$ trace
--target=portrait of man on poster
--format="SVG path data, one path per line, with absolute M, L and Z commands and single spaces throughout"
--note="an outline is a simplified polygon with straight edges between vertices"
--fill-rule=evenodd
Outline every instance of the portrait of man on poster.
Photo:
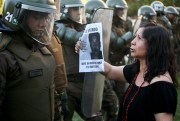
M 101 49 L 100 34 L 97 32 L 93 33 L 90 33 L 88 39 L 89 37 L 90 48 L 91 46 L 91 51 L 90 56 L 91 54 L 91 59 L 103 59 L 102 52 L 100 49 Z

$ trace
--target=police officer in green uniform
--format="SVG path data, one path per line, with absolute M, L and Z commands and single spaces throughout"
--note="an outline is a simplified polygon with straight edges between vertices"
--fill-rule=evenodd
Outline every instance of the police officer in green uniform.
M 75 111 L 84 119 L 85 119 L 84 115 L 82 113 L 81 108 L 81 104 L 82 90 L 84 78 L 84 73 L 79 73 L 79 55 L 75 53 L 75 52 L 74 48 L 76 43 L 82 35 L 84 30 L 85 25 L 83 24 L 85 19 L 81 19 L 85 13 L 84 9 L 84 5 L 81 0 L 60 0 L 60 20 L 56 21 L 56 24 L 58 28 L 56 31 L 62 43 L 62 46 L 64 57 L 68 82 L 68 85 L 66 91 L 67 91 L 68 103 L 67 101 L 68 107 L 68 111 L 67 109 L 65 115 L 64 120 L 67 121 L 72 121 L 73 115 Z
M 161 24 L 168 29 L 169 33 L 170 33 L 171 39 L 173 39 L 172 28 L 172 27 L 171 23 L 165 15 L 164 12 L 165 7 L 163 3 L 160 1 L 153 1 L 150 6 L 156 11 L 157 15 L 157 23 L 160 24 Z
M 126 63 L 127 62 L 125 59 L 129 53 L 129 46 L 132 36 L 132 24 L 128 24 L 131 23 L 133 23 L 127 19 L 127 14 L 128 6 L 125 0 L 107 0 L 106 3 L 109 8 L 113 8 L 114 10 L 113 21 L 112 26 L 112 30 L 110 39 L 109 54 L 109 59 L 111 64 L 114 65 L 121 65 Z M 114 88 L 117 95 L 119 99 L 119 102 L 121 102 L 122 97 L 128 85 L 127 83 L 123 83 L 114 81 Z
M 178 72 L 180 72 L 180 27 L 179 28 L 180 24 L 180 7 L 175 7 L 176 9 L 179 13 L 177 21 L 177 24 L 176 29 L 175 29 L 177 34 L 175 35 L 177 35 L 177 39 L 179 43 L 179 45 L 176 46 L 179 47 L 175 50 L 177 54 L 177 62 L 179 67 L 177 68 L 179 68 Z
M 54 13 L 56 8 L 53 0 L 40 0 L 36 1 L 26 0 L 5 0 L 2 18 L 1 25 L 3 25 L 1 29 L 2 33 L 0 43 L 0 103 L 0 120 L 3 121 L 53 121 L 54 119 L 54 79 L 54 75 L 56 63 L 54 58 L 50 51 L 45 47 L 50 43 L 52 35 L 54 23 Z
M 141 5 L 143 6 L 139 6 L 141 7 L 139 8 L 137 13 L 137 17 L 134 24 L 133 31 L 134 36 L 137 30 L 138 30 L 141 25 L 149 22 L 152 23 L 157 24 L 157 13 L 156 12 L 151 6 L 147 5 Z
M 171 6 L 167 6 L 164 11 L 165 11 L 165 14 L 169 21 L 171 22 L 172 26 L 172 30 L 173 38 L 172 43 L 174 50 L 176 54 L 176 58 L 178 66 L 178 72 L 180 68 L 180 57 L 178 56 L 180 56 L 179 52 L 180 54 L 180 40 L 179 35 L 180 37 L 179 33 L 180 34 L 178 30 L 179 30 L 179 24 L 180 26 L 179 21 L 179 13 L 177 9 L 175 7 Z
M 157 14 L 155 10 L 150 6 L 146 5 L 142 5 L 144 6 L 141 6 L 138 10 L 137 16 L 142 16 L 142 24 L 144 20 L 144 22 L 147 21 L 145 22 L 150 22 L 156 24 L 157 24 Z
M 177 25 L 176 30 L 177 34 L 177 38 L 178 38 L 180 44 L 180 27 L 179 28 L 178 26 L 180 26 L 180 11 L 180 7 L 175 7 L 176 9 L 179 13 L 177 21 Z M 180 45 L 179 45 L 176 51 L 177 51 L 178 55 L 177 56 L 178 61 L 177 59 L 178 63 L 177 61 L 179 68 L 178 72 L 180 72 Z
M 118 98 L 115 92 L 112 87 L 111 82 L 110 84 L 110 80 L 106 79 L 105 81 L 103 94 L 102 107 L 102 113 L 103 111 L 105 116 L 104 121 L 116 121 L 117 119 L 118 109 L 119 105 Z M 85 3 L 85 7 L 86 17 L 87 23 L 92 23 L 93 15 L 96 10 L 100 8 L 104 8 L 106 9 L 108 8 L 106 4 L 101 0 L 90 0 Z

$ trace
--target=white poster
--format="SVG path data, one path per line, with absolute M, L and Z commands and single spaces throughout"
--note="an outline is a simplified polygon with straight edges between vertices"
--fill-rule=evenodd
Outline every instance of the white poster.
M 104 61 L 102 37 L 102 24 L 100 23 L 94 23 L 90 24 L 87 24 L 87 25 L 81 39 L 81 47 L 79 55 L 79 60 L 80 58 L 79 65 L 79 72 L 100 72 L 104 71 Z

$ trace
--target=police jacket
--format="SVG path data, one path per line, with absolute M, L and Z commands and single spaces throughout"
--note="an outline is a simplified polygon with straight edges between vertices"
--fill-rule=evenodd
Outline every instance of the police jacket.
M 51 110 L 52 106 L 51 97 L 51 92 L 53 92 L 53 83 L 55 67 L 55 62 L 54 58 L 48 49 L 45 47 L 36 48 L 32 51 L 33 44 L 28 44 L 23 42 L 31 42 L 30 38 L 21 34 L 23 33 L 18 33 L 12 34 L 12 33 L 7 35 L 3 35 L 1 42 L 8 41 L 12 41 L 6 45 L 0 52 L 0 86 L 0 120 L 3 121 L 51 121 L 51 114 L 52 116 Z

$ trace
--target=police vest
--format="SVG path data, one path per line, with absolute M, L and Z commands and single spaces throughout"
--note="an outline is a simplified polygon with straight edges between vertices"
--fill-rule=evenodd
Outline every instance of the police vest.
M 55 61 L 52 55 L 48 50 L 46 47 L 44 47 L 40 49 L 35 52 L 33 52 L 24 45 L 23 42 L 19 41 L 15 41 L 13 40 L 11 44 L 7 47 L 7 51 L 8 49 L 14 55 L 21 70 L 21 74 L 17 76 L 14 77 L 14 80 L 7 80 L 5 96 L 5 114 L 8 121 L 51 121 L 51 109 L 52 111 L 51 103 L 55 103 L 51 101 L 52 97 L 51 92 L 53 92 L 53 84 L 55 65 Z

